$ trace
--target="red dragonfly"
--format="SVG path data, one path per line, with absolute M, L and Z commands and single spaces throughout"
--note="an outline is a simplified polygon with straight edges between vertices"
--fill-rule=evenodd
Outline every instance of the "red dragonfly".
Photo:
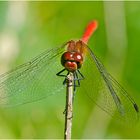
M 89 39 L 94 32 L 97 28 L 97 21 L 94 20 L 89 23 L 81 39 L 77 41 L 72 40 L 67 42 L 60 47 L 54 49 L 48 50 L 44 52 L 32 60 L 8 72 L 1 75 L 0 78 L 0 105 L 6 107 L 18 105 L 27 103 L 43 99 L 49 96 L 57 93 L 61 93 L 65 88 L 64 84 L 66 83 L 66 78 L 70 71 L 72 72 L 74 77 L 74 91 L 82 89 L 82 92 L 85 92 L 87 96 L 103 110 L 112 116 L 117 117 L 125 122 L 132 123 L 137 121 L 139 114 L 139 109 L 137 105 L 130 95 L 125 91 L 122 87 L 106 70 L 104 66 L 101 62 L 93 52 L 88 46 L 87 43 Z M 62 85 L 62 79 L 56 76 L 65 76 L 64 80 Z M 81 88 L 75 88 L 79 86 Z M 61 58 L 61 63 L 59 62 Z

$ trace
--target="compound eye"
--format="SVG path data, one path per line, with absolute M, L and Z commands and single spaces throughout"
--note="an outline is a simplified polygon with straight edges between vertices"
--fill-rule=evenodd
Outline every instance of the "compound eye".
M 73 55 L 73 57 L 76 62 L 81 62 L 79 63 L 83 62 L 83 58 L 81 54 L 77 52 L 76 51 Z
M 63 53 L 63 54 L 61 58 L 61 63 L 64 67 L 66 61 L 70 61 L 72 58 L 73 54 L 70 52 L 67 52 Z
M 67 60 L 71 60 L 71 59 L 73 56 L 74 55 L 70 52 L 65 52 L 62 56 L 62 60 L 67 61 Z

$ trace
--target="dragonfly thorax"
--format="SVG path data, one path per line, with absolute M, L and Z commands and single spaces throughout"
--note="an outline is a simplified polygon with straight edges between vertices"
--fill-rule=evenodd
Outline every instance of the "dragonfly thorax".
M 61 63 L 66 69 L 67 70 L 71 72 L 73 72 L 80 68 L 81 68 L 81 67 L 83 63 L 83 56 L 78 52 L 73 52 L 75 51 L 71 52 L 68 51 L 64 53 L 63 54 L 61 58 Z

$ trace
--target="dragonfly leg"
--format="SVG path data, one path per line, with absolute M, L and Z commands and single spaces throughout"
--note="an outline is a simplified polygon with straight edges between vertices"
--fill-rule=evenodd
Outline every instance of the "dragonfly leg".
M 73 84 L 74 88 L 73 103 L 74 101 L 76 91 L 76 87 L 80 87 L 80 80 L 83 80 L 84 78 L 84 77 L 78 69 L 77 71 L 76 71 L 72 74 L 74 74 L 74 86 Z M 80 79 L 79 77 L 80 74 Z M 76 82 L 77 82 L 77 83 L 76 84 Z
M 84 77 L 81 72 L 78 70 L 74 72 L 74 81 L 77 81 L 77 84 L 74 84 L 75 85 L 75 87 L 80 87 L 80 80 L 84 80 Z M 80 74 L 80 77 L 79 77 Z M 75 83 L 76 83 L 76 82 Z
M 67 75 L 70 73 L 68 72 L 63 82 L 63 85 L 66 85 L 67 81 Z
M 84 80 L 85 78 L 81 72 L 79 71 L 81 70 L 77 70 L 77 71 L 81 77 L 81 78 L 78 79 L 80 80 Z
M 80 82 L 81 78 L 80 80 L 77 72 L 75 72 L 75 81 L 77 81 L 77 85 L 75 86 L 80 87 Z
M 74 94 L 76 90 L 76 82 L 75 78 L 76 76 L 74 71 L 73 75 L 74 77 L 74 81 L 73 85 L 74 89 Z
M 74 92 L 72 101 L 74 104 L 74 100 L 76 91 L 76 79 L 75 81 L 76 77 L 76 73 L 75 75 L 76 71 L 74 74 L 74 86 L 73 84 L 74 88 Z
M 66 77 L 68 76 L 63 74 L 62 73 L 67 69 L 64 69 L 62 70 L 56 74 L 57 76 Z
M 55 75 L 62 77 L 66 77 L 65 78 L 63 82 L 63 85 L 66 85 L 67 80 L 67 76 L 69 73 L 69 71 L 66 75 L 62 74 L 66 69 L 64 69 L 62 70 Z

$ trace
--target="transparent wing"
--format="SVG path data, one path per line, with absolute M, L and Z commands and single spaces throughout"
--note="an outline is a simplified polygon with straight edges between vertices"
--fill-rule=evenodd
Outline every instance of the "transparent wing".
M 56 74 L 57 73 L 62 69 L 60 61 L 60 57 L 66 48 L 63 46 L 58 48 L 57 48 L 44 52 L 35 58 L 31 61 L 20 66 L 15 69 L 0 76 L 0 106 L 2 107 L 6 107 L 13 106 L 26 103 L 31 102 L 42 99 L 48 96 L 56 93 L 63 89 L 62 80 L 62 79 L 57 77 Z
M 81 71 L 85 77 L 85 80 L 81 81 L 82 86 L 86 87 L 84 89 L 84 90 L 87 94 L 89 98 L 93 101 L 101 108 L 109 114 L 115 118 L 127 123 L 133 123 L 137 121 L 138 117 L 139 110 L 138 107 L 132 98 L 128 94 L 118 83 L 110 74 L 108 74 L 103 65 L 100 61 L 88 47 L 87 50 L 88 48 L 86 60 L 82 69 L 81 70 Z

